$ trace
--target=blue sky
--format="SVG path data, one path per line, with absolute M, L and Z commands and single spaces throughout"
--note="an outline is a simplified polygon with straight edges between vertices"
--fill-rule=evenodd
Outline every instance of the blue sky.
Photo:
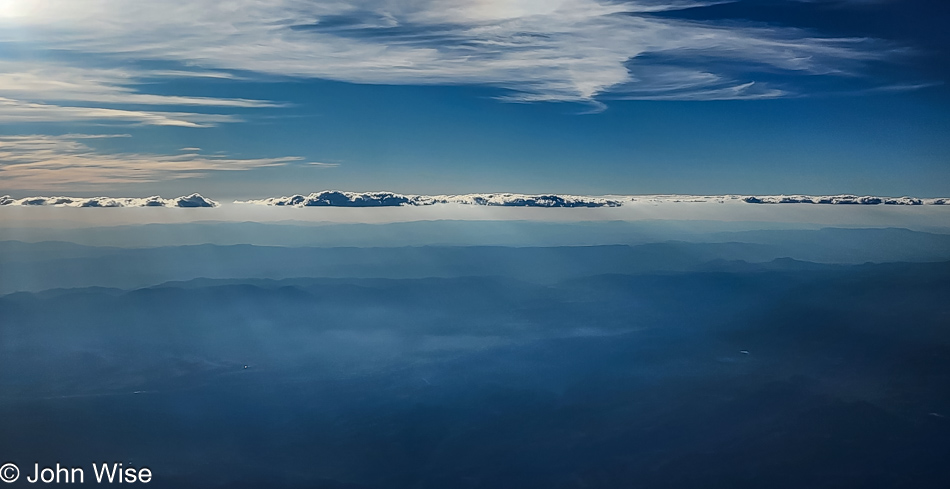
M 33 193 L 130 195 L 202 193 L 217 198 L 256 198 L 329 189 L 398 191 L 407 193 L 544 192 L 589 194 L 848 193 L 931 197 L 950 195 L 950 64 L 945 50 L 947 9 L 938 2 L 874 0 L 742 0 L 733 2 L 556 0 L 468 1 L 154 1 L 0 0 L 0 192 L 20 197 Z

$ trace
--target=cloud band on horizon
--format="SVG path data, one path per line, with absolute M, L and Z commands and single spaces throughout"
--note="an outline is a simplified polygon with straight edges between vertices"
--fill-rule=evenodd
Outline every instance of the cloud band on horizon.
M 354 207 L 358 208 L 375 207 L 408 207 L 447 204 L 505 207 L 576 208 L 617 207 L 633 203 L 655 204 L 662 203 L 688 203 L 788 204 L 917 206 L 922 205 L 950 205 L 950 198 L 935 198 L 860 196 L 848 194 L 824 196 L 790 195 L 766 196 L 718 195 L 640 195 L 618 196 L 589 196 L 546 194 L 493 193 L 430 196 L 405 194 L 390 192 L 351 192 L 330 190 L 303 195 L 237 201 L 233 203 L 280 207 Z M 0 196 L 0 206 L 118 207 L 218 207 L 218 203 L 196 193 L 175 199 L 163 199 L 157 196 L 143 198 L 83 197 L 30 197 L 15 199 L 9 196 Z

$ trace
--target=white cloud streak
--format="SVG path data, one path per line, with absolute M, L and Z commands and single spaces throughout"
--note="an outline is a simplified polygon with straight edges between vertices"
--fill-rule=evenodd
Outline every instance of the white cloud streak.
M 45 189 L 58 190 L 62 189 L 93 188 L 118 184 L 143 183 L 204 176 L 211 172 L 248 170 L 256 168 L 282 166 L 303 160 L 297 157 L 237 159 L 219 155 L 210 156 L 191 151 L 170 155 L 131 153 L 105 153 L 90 147 L 84 140 L 108 137 L 104 136 L 69 134 L 61 136 L 37 135 L 15 136 L 0 136 L 0 180 L 5 188 L 11 189 L 15 188 L 41 190 Z M 331 164 L 317 164 L 323 166 L 335 166 Z
M 46 101 L 77 101 L 127 104 L 255 108 L 281 106 L 276 103 L 268 101 L 243 99 L 162 95 L 139 93 L 135 87 L 145 77 L 160 77 L 217 76 L 183 71 L 170 72 L 157 72 L 72 66 L 57 62 L 45 61 L 18 62 L 0 61 L 0 95 Z
M 268 101 L 244 99 L 149 94 L 139 92 L 138 87 L 145 79 L 168 77 L 167 72 L 74 66 L 50 60 L 12 61 L 0 59 L 0 123 L 102 121 L 116 123 L 189 127 L 203 127 L 242 120 L 234 115 L 165 110 L 166 107 L 193 107 L 248 108 L 277 107 L 281 104 Z M 127 109 L 129 105 L 163 107 L 158 110 Z M 188 72 L 181 71 L 178 77 L 188 76 Z
M 129 110 L 108 108 L 68 106 L 29 102 L 0 97 L 0 123 L 55 122 L 105 121 L 146 125 L 192 127 L 205 127 L 224 122 L 234 122 L 241 119 L 230 115 L 206 114 L 182 112 L 172 112 Z

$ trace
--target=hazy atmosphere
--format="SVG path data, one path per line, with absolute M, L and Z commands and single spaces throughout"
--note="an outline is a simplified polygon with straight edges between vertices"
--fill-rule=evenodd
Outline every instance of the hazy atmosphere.
M 929 0 L 474 0 L 190 0 L 0 0 L 0 481 L 15 487 L 55 484 L 129 484 L 181 489 L 704 488 L 950 488 L 950 113 L 947 6 Z

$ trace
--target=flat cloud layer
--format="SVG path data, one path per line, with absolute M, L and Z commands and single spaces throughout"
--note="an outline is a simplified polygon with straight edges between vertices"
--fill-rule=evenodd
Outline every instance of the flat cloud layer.
M 299 195 L 237 202 L 243 203 L 274 206 L 317 207 L 331 206 L 338 207 L 369 207 L 414 206 L 452 203 L 457 204 L 530 207 L 613 207 L 621 205 L 620 201 L 605 198 L 564 195 L 534 195 L 503 193 L 493 194 L 441 195 L 438 196 L 405 195 L 388 192 L 362 192 L 322 191 L 305 196 Z
M 236 203 L 276 206 L 305 207 L 373 207 L 418 206 L 440 204 L 454 204 L 523 207 L 617 207 L 626 202 L 730 202 L 764 204 L 796 203 L 819 204 L 900 205 L 950 205 L 950 199 L 943 198 L 923 199 L 911 197 L 882 197 L 849 195 L 845 194 L 832 196 L 750 196 L 732 195 L 710 196 L 677 195 L 629 196 L 614 196 L 604 197 L 548 194 L 534 195 L 507 193 L 495 193 L 427 196 L 423 195 L 406 195 L 389 192 L 346 192 L 333 190 L 301 195 L 242 201 Z
M 158 196 L 142 198 L 124 198 L 102 197 L 84 198 L 62 197 L 31 197 L 19 199 L 14 199 L 9 196 L 0 196 L 0 205 L 11 206 L 49 206 L 95 208 L 138 207 L 168 207 L 191 208 L 203 208 L 216 207 L 220 205 L 215 201 L 206 198 L 197 193 L 170 199 L 164 199 Z
M 942 198 L 925 199 L 910 197 L 891 197 L 861 196 L 846 194 L 829 196 L 786 195 L 776 196 L 750 196 L 742 198 L 743 202 L 762 204 L 783 204 L 794 203 L 817 204 L 848 205 L 921 205 L 925 204 L 936 205 L 950 205 L 950 199 Z
M 731 195 L 709 196 L 681 195 L 611 196 L 587 196 L 544 194 L 489 193 L 435 196 L 404 194 L 389 192 L 350 192 L 333 190 L 300 195 L 241 201 L 234 203 L 282 207 L 379 207 L 428 206 L 442 204 L 455 204 L 481 206 L 561 208 L 573 208 L 618 207 L 626 204 L 677 203 L 791 204 L 848 205 L 950 205 L 950 198 L 932 198 L 859 196 L 846 194 L 831 196 L 753 196 Z M 93 208 L 100 207 L 218 207 L 219 203 L 196 193 L 172 199 L 164 199 L 158 196 L 142 198 L 82 197 L 41 196 L 16 199 L 9 196 L 0 196 L 0 206 L 49 206 Z

